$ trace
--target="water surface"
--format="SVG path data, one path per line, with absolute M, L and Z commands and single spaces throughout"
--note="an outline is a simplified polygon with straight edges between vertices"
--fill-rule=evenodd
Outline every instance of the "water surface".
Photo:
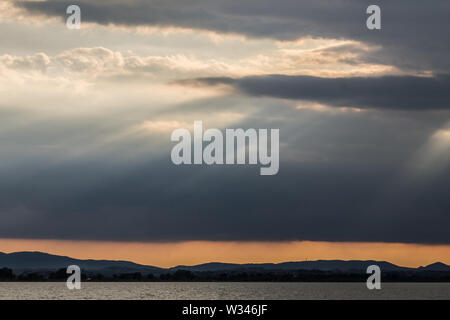
M 0 299 L 44 299 L 48 300 L 61 299 L 100 299 L 104 300 L 115 299 L 168 299 L 172 300 L 199 299 L 222 299 L 226 300 L 237 299 L 247 299 L 262 300 L 267 299 L 278 300 L 289 299 L 293 300 L 302 299 L 450 299 L 450 283 L 382 283 L 382 290 L 368 290 L 365 283 L 256 283 L 184 282 L 84 282 L 80 290 L 68 290 L 64 282 L 0 282 Z

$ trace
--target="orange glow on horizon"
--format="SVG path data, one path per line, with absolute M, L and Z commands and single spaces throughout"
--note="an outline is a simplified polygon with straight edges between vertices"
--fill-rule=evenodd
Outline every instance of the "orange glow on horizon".
M 306 241 L 284 242 L 230 242 L 196 241 L 158 243 L 154 242 L 117 242 L 95 241 L 47 240 L 13 239 L 0 239 L 0 252 L 37 251 L 83 259 L 127 260 L 142 264 L 164 267 L 172 267 L 178 265 L 192 265 L 209 262 L 248 263 L 262 263 L 271 262 L 276 263 L 290 261 L 315 260 L 330 260 L 334 259 L 345 260 L 385 260 L 401 266 L 416 267 L 433 263 L 439 261 L 450 265 L 450 245 L 433 245 L 390 243 L 345 242 L 326 242 Z

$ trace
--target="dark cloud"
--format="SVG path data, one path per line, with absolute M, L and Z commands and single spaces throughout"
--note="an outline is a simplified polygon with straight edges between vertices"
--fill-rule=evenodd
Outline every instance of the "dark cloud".
M 3 200 L 0 233 L 4 237 L 149 241 L 204 240 L 264 240 L 379 241 L 433 243 L 450 243 L 448 228 L 450 224 L 449 210 L 447 169 L 433 184 L 433 188 L 428 190 L 405 188 L 395 190 L 395 196 L 386 199 L 383 190 L 389 185 L 393 171 L 381 168 L 376 169 L 311 164 L 295 166 L 284 163 L 278 176 L 264 180 L 258 176 L 256 168 L 220 167 L 202 168 L 184 167 L 170 168 L 166 161 L 141 166 L 125 174 L 101 169 L 101 164 L 86 166 L 72 166 L 69 171 L 47 170 L 47 183 L 43 172 L 27 179 L 30 185 L 10 184 L 7 189 L 2 185 L 2 194 L 11 197 L 8 202 L 21 195 L 15 206 L 4 207 L 7 200 Z
M 401 76 L 366 77 L 336 78 L 325 78 L 305 76 L 268 75 L 270 76 L 263 76 L 246 77 L 237 79 L 225 78 L 202 78 L 176 82 L 183 85 L 208 85 L 212 86 L 220 84 L 231 85 L 249 95 L 313 101 L 340 107 L 372 108 L 412 110 L 429 110 L 450 109 L 450 76 L 444 75 L 431 78 L 427 77 Z
M 444 167 L 438 174 L 413 183 L 405 176 L 404 165 L 413 162 L 415 153 L 445 121 L 443 115 L 418 115 L 398 111 L 324 114 L 309 110 L 298 110 L 258 98 L 258 112 L 234 127 L 280 128 L 281 156 L 280 172 L 277 176 L 265 177 L 259 176 L 259 166 L 176 166 L 171 163 L 169 135 L 159 137 L 164 141 L 155 156 L 154 144 L 148 143 L 147 152 L 138 155 L 132 142 L 112 146 L 114 153 L 98 148 L 79 157 L 59 157 L 48 153 L 44 160 L 21 148 L 21 158 L 28 158 L 28 163 L 12 163 L 0 171 L 0 233 L 1 237 L 154 241 L 197 240 L 317 240 L 344 241 L 381 241 L 435 243 L 449 243 L 450 203 L 447 193 L 449 186 L 449 167 Z M 63 134 L 62 126 L 54 128 L 49 123 L 47 131 Z M 13 158 L 18 151 L 8 150 L 8 156 Z M 97 133 L 90 131 L 89 136 L 102 134 L 103 127 Z
M 233 86 L 245 94 L 190 101 L 158 109 L 157 102 L 146 108 L 133 102 L 116 102 L 128 106 L 121 112 L 106 111 L 79 117 L 72 115 L 62 116 L 12 107 L 0 109 L 2 117 L 0 167 L 0 237 L 152 241 L 201 240 L 287 240 L 382 241 L 450 244 L 450 200 L 448 196 L 450 169 L 447 156 L 448 141 L 440 141 L 431 148 L 424 148 L 439 128 L 448 130 L 449 108 L 449 75 L 436 75 L 431 78 L 407 76 L 336 78 L 273 75 L 239 78 L 208 78 L 185 81 L 184 84 Z M 436 1 L 431 5 L 423 1 L 378 1 L 382 8 L 382 31 L 368 31 L 365 26 L 365 9 L 370 2 L 353 0 L 319 1 L 288 0 L 232 1 L 225 0 L 161 1 L 80 1 L 82 20 L 107 24 L 177 26 L 285 40 L 306 36 L 354 39 L 384 47 L 381 51 L 363 57 L 368 61 L 391 64 L 414 70 L 431 70 L 441 74 L 450 72 L 448 1 Z M 244 121 L 231 124 L 235 128 L 280 128 L 280 172 L 274 176 L 259 176 L 259 166 L 174 166 L 170 159 L 170 133 L 133 135 L 129 129 L 146 121 L 165 119 L 182 123 L 194 117 L 214 116 L 213 111 L 242 111 Z M 66 8 L 72 1 L 51 0 L 43 2 L 19 2 L 30 12 L 64 17 Z M 310 100 L 334 106 L 347 106 L 370 109 L 363 112 L 348 110 L 321 111 L 295 108 L 296 100 Z M 77 101 L 77 106 L 91 104 Z M 411 110 L 432 112 L 404 112 Z
M 275 6 L 272 0 L 244 0 L 236 2 L 225 0 L 192 0 L 188 1 L 172 0 L 147 1 L 143 0 L 113 1 L 95 1 L 81 0 L 76 2 L 82 9 L 82 20 L 102 24 L 170 26 L 209 30 L 225 33 L 236 33 L 254 37 L 267 37 L 282 40 L 293 40 L 304 36 L 351 39 L 382 46 L 384 50 L 375 52 L 365 58 L 371 62 L 394 65 L 410 70 L 433 70 L 439 72 L 450 72 L 450 61 L 448 57 L 450 50 L 449 32 L 450 22 L 448 15 L 450 4 L 447 0 L 435 0 L 432 4 L 419 0 L 379 1 L 359 0 L 312 1 L 302 0 L 278 0 Z M 49 0 L 34 2 L 22 1 L 16 2 L 30 12 L 55 16 L 65 17 L 65 9 L 74 2 L 70 0 Z M 378 4 L 382 10 L 382 29 L 374 31 L 366 28 L 366 8 L 371 4 Z

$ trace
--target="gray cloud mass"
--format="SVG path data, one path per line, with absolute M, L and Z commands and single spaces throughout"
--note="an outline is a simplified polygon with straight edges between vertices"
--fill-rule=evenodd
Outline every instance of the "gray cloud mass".
M 371 108 L 413 110 L 429 110 L 450 109 L 450 76 L 446 75 L 431 77 L 395 76 L 371 77 L 329 78 L 306 76 L 268 75 L 264 76 L 243 77 L 238 79 L 226 78 L 203 78 L 177 81 L 183 85 L 201 85 L 212 86 L 220 84 L 232 85 L 232 86 L 248 95 L 264 97 L 273 97 L 287 99 L 308 100 L 340 107 Z
M 445 0 L 436 0 L 431 4 L 425 1 L 417 0 L 384 1 L 354 0 L 315 1 L 299 0 L 278 0 L 275 6 L 273 0 L 245 0 L 239 1 L 217 0 L 213 1 L 203 0 L 191 0 L 187 1 L 171 0 L 148 1 L 144 0 L 110 1 L 94 1 L 81 0 L 76 2 L 82 9 L 82 20 L 102 24 L 115 24 L 135 26 L 143 25 L 169 27 L 179 27 L 213 31 L 223 33 L 235 33 L 253 37 L 267 37 L 282 40 L 292 40 L 306 36 L 332 38 L 346 38 L 382 46 L 382 50 L 367 57 L 368 61 L 393 65 L 410 70 L 450 72 L 450 61 L 447 56 L 450 51 L 450 20 L 447 15 L 450 10 L 450 3 Z M 45 14 L 65 18 L 65 9 L 74 1 L 66 0 L 48 0 L 35 2 L 19 1 L 18 5 L 33 13 Z M 375 31 L 366 29 L 366 8 L 372 4 L 378 4 L 382 11 L 382 29 Z
M 450 0 L 428 2 L 417 0 L 382 1 L 354 0 L 313 1 L 299 0 L 216 0 L 98 1 L 78 0 L 82 13 L 82 21 L 107 25 L 175 27 L 243 35 L 248 38 L 278 40 L 283 43 L 303 37 L 357 40 L 352 42 L 317 49 L 308 51 L 309 57 L 302 56 L 307 45 L 290 48 L 271 40 L 278 53 L 295 52 L 291 65 L 308 60 L 315 76 L 282 71 L 272 75 L 280 60 L 262 58 L 255 63 L 270 63 L 270 69 L 239 68 L 239 73 L 221 73 L 231 68 L 220 60 L 220 46 L 192 60 L 184 58 L 183 48 L 168 52 L 163 48 L 147 59 L 119 53 L 131 49 L 121 42 L 128 34 L 111 28 L 111 41 L 118 44 L 114 51 L 104 48 L 72 48 L 69 40 L 65 52 L 52 55 L 34 52 L 46 27 L 23 26 L 33 40 L 22 40 L 34 54 L 26 57 L 2 56 L 0 87 L 0 238 L 20 238 L 151 241 L 218 240 L 278 241 L 283 240 L 368 241 L 450 244 L 450 58 Z M 280 128 L 280 172 L 274 176 L 259 176 L 259 166 L 175 166 L 170 159 L 172 128 L 191 125 L 194 119 L 213 122 L 217 128 Z M 67 6 L 73 4 L 72 0 L 13 1 L 29 14 L 64 18 Z M 372 31 L 366 28 L 366 9 L 369 4 L 380 4 L 382 11 L 382 30 Z M 374 76 L 347 77 L 349 64 L 367 67 L 369 73 L 381 66 L 390 71 L 374 71 Z M 322 63 L 330 64 L 337 77 L 329 78 L 319 73 Z M 255 47 L 251 54 L 242 50 L 235 56 L 250 65 L 255 54 Z M 344 65 L 322 58 L 336 55 L 340 49 Z M 77 33 L 78 40 L 93 37 L 87 30 Z M 151 51 L 159 48 L 145 40 L 142 46 Z M 11 22 L 4 31 L 16 27 Z M 231 58 L 234 48 L 226 48 Z M 238 43 L 245 49 L 246 39 Z M 201 63 L 206 56 L 211 63 Z
M 161 145 L 155 155 L 155 137 L 114 145 L 111 150 L 98 148 L 80 158 L 66 158 L 55 146 L 62 146 L 76 131 L 87 141 L 109 129 L 115 131 L 120 125 L 127 126 L 127 120 L 109 119 L 102 127 L 87 129 L 84 119 L 71 123 L 71 132 L 66 125 L 54 126 L 50 123 L 46 126 L 55 148 L 52 152 L 39 149 L 37 141 L 23 139 L 20 148 L 10 147 L 1 156 L 2 164 L 9 158 L 22 159 L 1 170 L 0 233 L 3 237 L 148 241 L 199 240 L 274 240 L 384 241 L 432 243 L 450 243 L 448 228 L 450 222 L 448 190 L 450 173 L 448 164 L 436 174 L 427 175 L 427 167 L 421 179 L 412 182 L 404 170 L 405 164 L 414 163 L 414 155 L 438 127 L 444 126 L 448 113 L 421 116 L 392 110 L 387 118 L 378 112 L 344 112 L 336 114 L 282 107 L 278 102 L 258 101 L 258 113 L 234 126 L 260 128 L 279 127 L 281 131 L 280 172 L 274 177 L 260 177 L 259 166 L 178 166 L 171 164 L 169 134 L 158 136 Z M 206 100 L 205 106 L 220 106 L 221 102 Z M 34 129 L 32 125 L 22 135 L 33 135 Z M 143 153 L 136 153 L 136 144 L 145 149 Z M 44 153 L 35 153 L 36 148 Z

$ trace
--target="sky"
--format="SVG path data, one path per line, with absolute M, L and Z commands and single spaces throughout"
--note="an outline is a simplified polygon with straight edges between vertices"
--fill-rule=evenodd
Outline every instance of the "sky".
M 228 0 L 150 1 L 138 0 L 76 1 L 81 9 L 81 30 L 69 30 L 66 26 L 66 9 L 73 1 L 63 0 L 32 1 L 2 0 L 0 8 L 0 251 L 31 250 L 72 254 L 76 257 L 132 259 L 161 266 L 206 262 L 211 260 L 264 262 L 332 257 L 348 259 L 371 256 L 414 266 L 439 260 L 450 264 L 450 178 L 450 36 L 449 1 L 437 0 L 431 5 L 419 0 L 380 1 L 337 0 L 333 1 L 278 0 L 276 7 L 271 0 Z M 259 176 L 259 165 L 224 166 L 216 165 L 175 166 L 170 160 L 172 130 L 192 127 L 195 120 L 202 120 L 204 128 L 276 128 L 280 130 L 280 170 L 275 176 Z M 381 30 L 368 30 L 366 8 L 371 3 L 381 7 Z M 120 248 L 120 256 L 104 248 Z M 169 249 L 171 258 L 161 253 Z

